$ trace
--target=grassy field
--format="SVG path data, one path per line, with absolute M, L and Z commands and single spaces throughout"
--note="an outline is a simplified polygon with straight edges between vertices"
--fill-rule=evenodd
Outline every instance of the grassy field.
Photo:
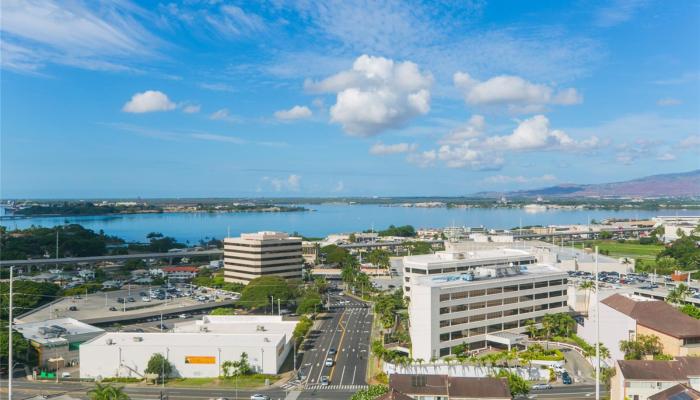
M 278 380 L 280 376 L 274 375 L 254 374 L 239 377 L 236 385 L 236 380 L 233 378 L 224 379 L 214 378 L 183 378 L 170 380 L 166 382 L 166 386 L 181 387 L 216 387 L 235 388 L 237 386 L 242 389 L 249 388 L 255 388 L 265 386 L 265 379 L 267 378 L 271 384 Z
M 638 259 L 646 261 L 655 260 L 658 253 L 664 250 L 664 245 L 629 243 L 619 243 L 613 240 L 597 240 L 595 241 L 586 241 L 586 247 L 599 246 L 600 250 L 608 251 L 611 257 L 625 257 Z

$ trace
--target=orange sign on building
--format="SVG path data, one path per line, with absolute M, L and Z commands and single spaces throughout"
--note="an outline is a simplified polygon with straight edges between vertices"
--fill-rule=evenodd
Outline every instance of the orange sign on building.
M 212 356 L 186 356 L 185 359 L 185 363 L 188 364 L 215 364 L 216 362 L 216 357 Z

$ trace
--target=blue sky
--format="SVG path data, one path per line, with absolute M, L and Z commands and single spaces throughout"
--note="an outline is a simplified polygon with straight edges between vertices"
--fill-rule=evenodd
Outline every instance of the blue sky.
M 144 2 L 18 1 L 2 1 L 1 197 L 6 198 L 284 196 L 463 195 L 480 191 L 502 191 L 567 183 L 597 183 L 700 168 L 700 4 L 692 1 L 456 1 L 420 2 L 220 1 Z

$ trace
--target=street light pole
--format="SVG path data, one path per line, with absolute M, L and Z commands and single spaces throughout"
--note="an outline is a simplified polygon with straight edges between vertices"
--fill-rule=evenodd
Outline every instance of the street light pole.
M 599 309 L 598 295 L 599 289 L 598 272 L 599 274 L 598 255 L 599 250 L 597 245 L 595 248 L 595 296 L 596 306 L 595 310 L 596 328 L 596 341 L 595 345 L 596 353 L 595 378 L 596 384 L 595 388 L 596 400 L 600 400 L 600 332 Z
M 9 275 L 10 273 L 9 292 L 9 305 L 8 338 L 8 399 L 12 400 L 13 361 L 13 343 L 12 336 L 13 332 L 12 328 L 13 322 L 13 270 L 14 266 L 10 266 Z

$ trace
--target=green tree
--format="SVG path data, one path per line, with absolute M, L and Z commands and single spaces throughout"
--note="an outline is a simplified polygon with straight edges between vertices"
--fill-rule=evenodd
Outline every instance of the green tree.
M 235 308 L 231 307 L 220 307 L 213 309 L 210 313 L 210 315 L 234 315 L 237 313 L 236 312 Z
M 691 294 L 690 288 L 685 284 L 681 283 L 676 287 L 668 291 L 666 299 L 667 302 L 672 304 L 679 305 L 685 302 L 686 298 Z
M 663 354 L 663 347 L 658 336 L 638 334 L 635 339 L 626 341 L 620 341 L 620 350 L 624 352 L 626 360 L 640 360 L 647 356 L 657 356 Z
M 578 286 L 579 289 L 584 291 L 585 295 L 585 311 L 588 315 L 590 298 L 590 293 L 595 290 L 595 283 L 591 280 L 583 280 Z
M 144 371 L 149 374 L 157 374 L 160 379 L 163 380 L 171 374 L 172 370 L 172 366 L 170 362 L 160 353 L 154 353 L 149 360 L 146 368 Z
M 293 332 L 293 338 L 300 339 L 306 336 L 309 331 L 313 325 L 313 321 L 309 318 L 305 316 L 302 316 L 296 326 Z
M 514 373 L 511 373 L 505 370 L 500 370 L 496 376 L 497 377 L 506 378 L 511 394 L 511 396 L 515 397 L 520 396 L 525 396 L 529 394 L 531 387 L 529 383 L 519 375 Z
M 388 386 L 384 385 L 370 385 L 368 388 L 360 390 L 356 392 L 351 396 L 350 400 L 374 400 L 388 392 L 389 390 Z
M 388 251 L 381 249 L 374 249 L 369 253 L 368 257 L 368 261 L 374 265 L 375 267 L 385 269 L 389 268 L 389 262 L 390 254 Z
M 96 386 L 87 392 L 87 393 L 91 400 L 128 400 L 131 398 L 123 391 L 123 387 L 119 387 L 108 384 L 102 384 L 98 382 L 94 385 Z
M 322 303 L 321 296 L 317 293 L 310 291 L 303 296 L 297 300 L 297 306 L 296 313 L 300 315 L 305 314 L 309 314 L 315 312 L 319 307 Z
M 271 305 L 271 298 L 274 297 L 274 302 L 280 301 L 286 304 L 290 299 L 294 298 L 294 287 L 283 278 L 276 276 L 264 276 L 251 280 L 248 284 L 242 291 L 239 303 L 244 307 L 251 309 L 265 307 Z

